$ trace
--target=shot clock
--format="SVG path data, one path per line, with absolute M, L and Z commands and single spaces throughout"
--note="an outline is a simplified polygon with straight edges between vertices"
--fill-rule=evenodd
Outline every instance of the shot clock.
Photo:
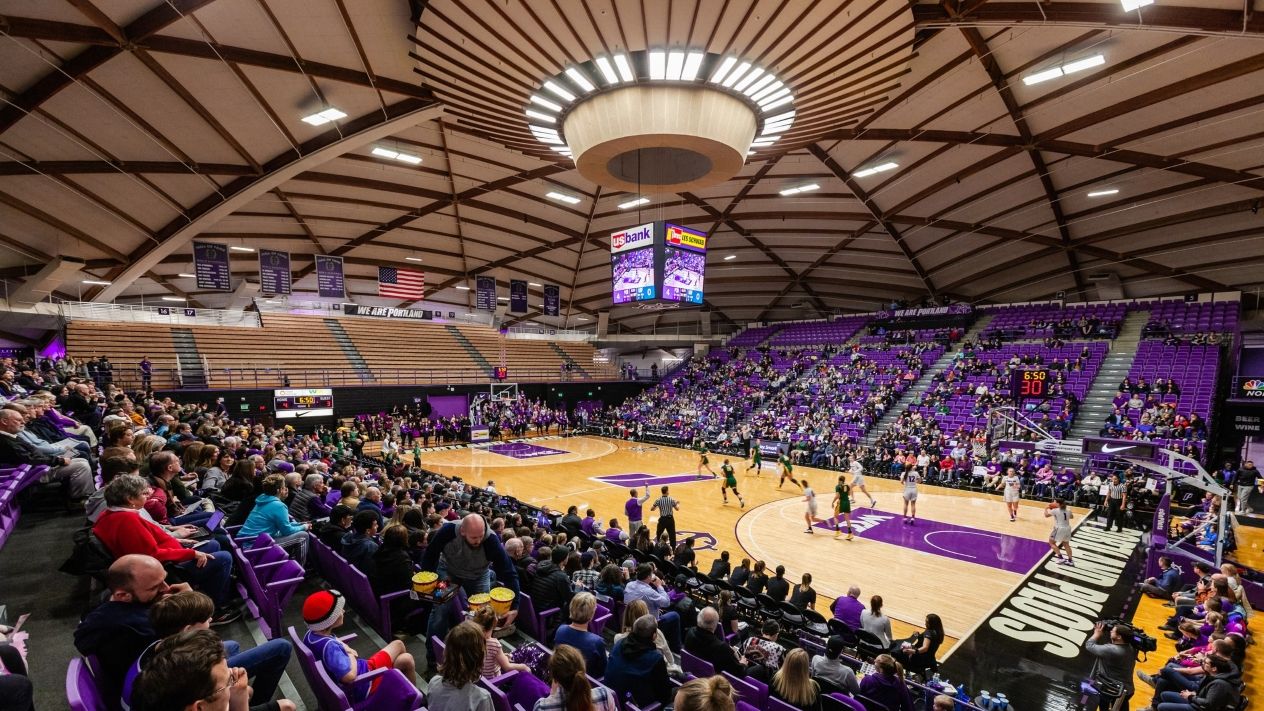
M 1049 371 L 1044 369 L 1038 370 L 1016 370 L 1011 372 L 1011 395 L 1016 400 L 1027 398 L 1044 398 L 1049 396 L 1050 382 Z

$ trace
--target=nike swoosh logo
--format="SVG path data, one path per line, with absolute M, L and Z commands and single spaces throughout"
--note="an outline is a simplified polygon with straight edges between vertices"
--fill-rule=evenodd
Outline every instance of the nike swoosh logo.
M 1112 453 L 1125 451 L 1134 447 L 1130 445 L 1115 447 L 1107 445 L 1102 445 L 1101 452 L 1104 453 Z

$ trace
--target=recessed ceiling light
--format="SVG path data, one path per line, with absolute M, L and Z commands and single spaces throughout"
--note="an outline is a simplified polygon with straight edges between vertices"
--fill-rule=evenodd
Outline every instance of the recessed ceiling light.
M 686 57 L 681 75 L 681 79 L 685 81 L 695 81 L 704 56 L 703 52 L 690 52 Z
M 524 112 L 526 116 L 551 124 L 556 122 L 556 117 L 548 114 L 530 109 L 526 109 Z
M 377 156 L 402 162 L 415 165 L 421 163 L 422 159 L 418 156 L 406 153 L 399 152 L 385 147 L 377 146 L 372 149 L 371 153 Z
M 738 61 L 736 57 L 730 56 L 724 59 L 720 66 L 710 79 L 710 83 L 721 83 L 729 72 L 735 65 Z
M 761 137 L 760 139 L 752 142 L 751 145 L 753 147 L 764 147 L 772 145 L 775 141 L 777 137 Z
M 891 162 L 884 162 L 861 170 L 855 171 L 852 175 L 853 178 L 862 178 L 879 173 L 889 171 L 898 168 L 898 164 Z
M 612 64 L 608 58 L 604 57 L 598 57 L 595 61 L 602 76 L 607 85 L 612 85 L 618 83 L 619 79 Z
M 766 74 L 756 82 L 748 87 L 744 91 L 748 97 L 752 97 L 759 93 L 770 83 L 776 79 L 775 75 L 770 73 Z
M 458 290 L 470 290 L 470 287 L 466 285 L 457 285 L 454 287 Z
M 84 284 L 106 286 L 110 285 L 112 282 L 108 281 L 86 279 L 81 281 Z
M 562 106 L 543 97 L 537 94 L 533 94 L 530 98 L 530 101 L 535 104 L 556 112 L 560 112 L 562 110 Z
M 164 301 L 175 302 L 183 302 L 187 300 L 182 297 L 164 296 L 160 299 Z
M 1103 197 L 1118 194 L 1120 189 L 1109 188 L 1107 189 L 1101 189 L 1087 193 L 1087 197 L 1093 198 L 1098 197 Z
M 749 62 L 742 62 L 723 80 L 722 85 L 727 88 L 731 87 L 741 78 L 744 73 L 750 69 L 751 65 Z
M 751 95 L 751 100 L 757 103 L 761 103 L 765 101 L 773 94 L 784 88 L 784 84 L 780 81 L 774 81 L 763 89 Z
M 725 257 L 724 256 L 724 261 L 729 261 L 733 260 L 737 258 L 737 255 L 733 254 L 731 254 Z
M 575 100 L 576 96 L 559 85 L 552 81 L 545 81 L 543 85 L 544 88 L 560 98 L 567 102 L 571 102 Z
M 240 252 L 255 252 L 255 249 L 247 247 L 241 246 L 231 246 L 229 250 Z
M 545 197 L 572 205 L 577 204 L 581 201 L 580 198 L 554 191 L 547 192 Z
M 179 273 L 177 276 L 181 278 L 196 278 L 196 275 L 191 273 Z
M 767 111 L 793 101 L 793 96 L 790 92 L 789 88 L 783 87 L 783 88 L 766 98 L 763 103 L 760 103 L 760 110 Z
M 677 81 L 681 80 L 684 63 L 685 53 L 681 51 L 673 51 L 668 54 L 666 70 L 666 79 L 670 81 Z
M 645 197 L 641 197 L 636 199 L 618 204 L 618 209 L 629 209 L 641 205 L 647 204 L 651 201 Z
M 565 73 L 580 89 L 586 93 L 594 91 L 595 87 L 585 74 L 575 67 L 571 67 L 566 69 Z
M 422 262 L 423 260 L 424 259 L 417 257 L 405 257 L 405 261 Z
M 804 185 L 781 190 L 779 194 L 783 196 L 787 196 L 807 192 L 818 190 L 820 186 L 814 183 Z
M 744 92 L 749 85 L 761 76 L 763 75 L 763 70 L 757 67 L 748 72 L 743 79 L 736 83 L 733 87 L 735 91 Z
M 662 51 L 651 51 L 649 54 L 649 72 L 651 80 L 664 80 L 666 77 L 666 53 Z
M 634 78 L 628 58 L 624 54 L 614 55 L 614 61 L 621 79 L 625 82 L 631 82 Z
M 1153 4 L 1154 0 L 1121 0 L 1122 6 L 1124 11 L 1133 11 L 1138 9 L 1141 7 Z
M 319 112 L 304 117 L 300 120 L 314 126 L 322 125 L 338 119 L 346 118 L 347 114 L 333 107 L 329 107 Z

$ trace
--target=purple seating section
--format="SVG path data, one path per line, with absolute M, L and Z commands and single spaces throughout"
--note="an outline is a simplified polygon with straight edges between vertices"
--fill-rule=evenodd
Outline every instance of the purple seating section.
M 783 324 L 779 323 L 765 326 L 755 327 L 748 328 L 730 340 L 727 345 L 734 347 L 750 347 L 758 345 L 782 328 Z
M 1212 426 L 1213 405 L 1219 368 L 1219 347 L 1211 345 L 1195 345 L 1185 342 L 1170 346 L 1156 340 L 1146 340 L 1140 344 L 1128 376 L 1134 384 L 1141 377 L 1151 384 L 1158 378 L 1172 379 L 1176 384 L 1181 394 L 1154 394 L 1158 401 L 1176 403 L 1176 413 L 1187 417 L 1191 414 L 1197 414 L 1205 420 L 1208 428 Z M 1141 410 L 1123 409 L 1135 427 L 1125 428 L 1132 432 L 1141 419 Z M 1186 441 L 1162 438 L 1153 439 L 1166 445 Z M 1195 443 L 1195 448 L 1201 456 L 1204 452 L 1201 444 Z
M 281 619 L 284 611 L 297 588 L 304 580 L 304 569 L 281 546 L 274 544 L 270 536 L 262 534 L 254 538 L 253 547 L 247 550 L 239 545 L 247 539 L 230 539 L 235 568 L 239 573 L 239 580 L 236 585 L 252 616 L 258 620 L 262 632 L 270 640 L 283 634 Z
M 891 343 L 897 344 L 927 342 L 946 342 L 950 340 L 954 330 L 960 335 L 964 329 L 938 328 L 936 329 L 923 329 L 910 332 L 901 331 L 890 334 L 881 334 L 861 336 L 858 340 L 858 344 L 863 347 L 873 347 Z
M 850 316 L 828 321 L 811 321 L 785 324 L 769 341 L 769 345 L 774 347 L 840 344 L 850 339 L 869 321 L 870 317 L 866 316 Z
M 1173 333 L 1189 335 L 1200 332 L 1233 332 L 1237 330 L 1240 304 L 1236 301 L 1187 303 L 1183 302 L 1168 301 L 1150 305 L 1150 325 L 1161 326 L 1166 325 Z
M 1035 343 L 1007 344 L 998 349 L 976 351 L 978 359 L 983 362 L 992 362 L 1002 367 L 1015 355 L 1041 355 L 1047 364 L 1055 358 L 1064 360 L 1077 357 L 1086 346 L 1090 351 L 1082 371 L 1066 373 L 1065 390 L 1075 395 L 1082 402 L 1090 388 L 1107 353 L 1107 343 L 1098 341 L 1070 343 L 1057 348 L 1051 348 Z M 997 378 L 989 374 L 965 374 L 958 361 L 945 374 L 951 372 L 955 377 L 951 386 L 956 390 L 964 382 L 965 391 L 948 397 L 948 413 L 942 413 L 930 405 L 911 405 L 908 409 L 937 420 L 941 431 L 951 433 L 962 427 L 969 429 L 986 426 L 988 413 L 974 414 L 976 399 L 974 392 L 981 383 L 993 390 Z M 1054 415 L 1066 401 L 1056 397 L 1051 403 Z
M 82 658 L 76 657 L 71 659 L 68 669 L 66 681 L 66 695 L 71 711 L 106 711 L 108 707 L 104 697 L 98 688 L 90 670 L 88 666 Z
M 374 593 L 366 575 L 333 550 L 314 537 L 309 544 L 316 558 L 316 565 L 322 577 L 334 588 L 342 592 L 353 609 L 381 636 L 388 639 L 394 635 L 391 607 L 392 600 L 409 595 L 407 589 L 379 596 Z
M 1082 318 L 1099 320 L 1104 324 L 1120 324 L 1130 307 L 1122 303 L 1097 304 L 1075 304 L 1064 307 L 1046 304 L 989 308 L 985 310 L 994 316 L 982 335 L 984 338 L 1003 332 L 1025 338 L 1045 338 L 1057 335 L 1053 326 L 1040 327 L 1032 326 L 1032 321 L 1053 322 L 1069 320 L 1073 326 Z M 1076 333 L 1074 338 L 1086 338 L 1082 334 Z
M 48 470 L 47 466 L 37 466 L 24 465 L 14 468 L 0 470 L 0 549 L 2 549 L 16 526 L 21 514 L 19 495 L 27 488 L 37 483 Z

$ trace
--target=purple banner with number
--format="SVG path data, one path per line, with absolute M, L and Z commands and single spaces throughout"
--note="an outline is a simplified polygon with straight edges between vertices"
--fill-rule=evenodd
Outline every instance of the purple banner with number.
M 553 284 L 546 284 L 544 287 L 544 316 L 560 316 L 560 286 Z
M 912 525 L 905 524 L 904 518 L 893 513 L 878 511 L 867 508 L 854 508 L 851 513 L 852 525 L 856 536 L 926 553 L 1023 574 L 1029 572 L 1050 550 L 1047 542 L 920 518 Z M 814 528 L 832 531 L 834 526 L 831 518 L 822 523 L 816 524 Z
M 494 277 L 488 276 L 478 276 L 476 279 L 476 310 L 494 311 L 496 306 L 496 281 Z
M 288 295 L 292 293 L 292 276 L 290 260 L 290 253 L 283 251 L 264 249 L 259 249 L 259 262 L 261 293 L 267 295 Z
M 346 298 L 344 268 L 343 259 L 339 257 L 322 255 L 316 255 L 315 260 L 318 291 L 320 297 L 333 298 Z
M 229 246 L 217 243 L 193 241 L 194 265 L 197 286 L 199 290 L 231 291 L 231 273 L 229 251 Z
M 510 304 L 509 311 L 512 313 L 524 314 L 527 312 L 528 292 L 528 283 L 524 280 L 510 280 Z
M 488 447 L 488 451 L 494 453 L 518 459 L 525 459 L 563 454 L 568 452 L 523 442 L 497 443 Z

